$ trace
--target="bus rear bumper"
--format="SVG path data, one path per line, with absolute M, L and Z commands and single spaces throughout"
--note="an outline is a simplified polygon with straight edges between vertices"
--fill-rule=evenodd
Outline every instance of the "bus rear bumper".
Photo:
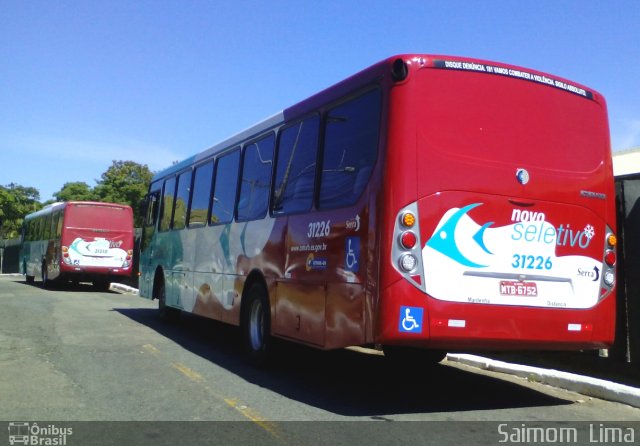
M 125 268 L 85 266 L 72 266 L 63 264 L 60 268 L 60 273 L 68 278 L 77 278 L 81 281 L 85 280 L 89 281 L 102 279 L 106 280 L 110 280 L 122 277 L 130 277 L 132 273 L 132 267 Z
M 500 350 L 576 350 L 606 348 L 613 344 L 615 330 L 615 291 L 591 309 L 575 309 L 536 307 L 523 307 L 474 303 L 461 303 L 436 300 L 421 292 L 405 280 L 400 280 L 386 289 L 381 297 L 376 343 L 384 345 L 402 345 L 452 351 L 463 351 L 487 349 Z

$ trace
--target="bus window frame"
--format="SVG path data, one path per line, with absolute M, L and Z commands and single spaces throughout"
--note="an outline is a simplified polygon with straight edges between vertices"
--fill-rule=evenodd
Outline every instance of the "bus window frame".
M 318 155 L 317 169 L 318 169 L 314 200 L 315 206 L 318 211 L 325 211 L 346 208 L 356 205 L 368 187 L 364 187 L 358 196 L 353 198 L 349 203 L 329 206 L 322 206 L 320 202 L 320 196 L 323 182 L 324 162 L 324 158 L 327 141 L 326 140 L 327 127 L 330 112 L 335 109 L 375 91 L 379 92 L 378 115 L 378 125 L 375 152 L 375 158 L 370 166 L 371 171 L 367 180 L 367 185 L 369 184 L 373 173 L 379 164 L 381 156 L 381 140 L 384 128 L 385 88 L 379 83 L 374 83 L 344 96 L 339 100 L 326 105 L 322 107 L 322 114 L 321 131 L 319 136 L 320 144 Z
M 173 226 L 173 215 L 175 207 L 175 195 L 178 182 L 177 179 L 177 175 L 173 174 L 173 175 L 168 176 L 163 179 L 161 199 L 161 206 L 159 211 L 158 226 L 158 232 L 167 232 L 172 230 Z M 173 199 L 171 207 L 171 212 L 167 228 L 162 228 L 161 225 L 162 219 L 164 215 L 165 209 L 165 195 L 167 182 L 172 180 L 174 181 L 173 190 Z
M 162 195 L 164 184 L 164 180 L 158 180 L 150 184 L 147 196 L 146 210 L 144 217 L 144 227 L 147 228 L 153 227 L 157 228 L 160 214 L 161 202 Z
M 210 157 L 194 165 L 192 169 L 191 191 L 190 193 L 188 209 L 188 214 L 186 222 L 186 229 L 195 229 L 211 225 L 210 218 L 213 200 L 212 201 L 213 189 L 215 183 L 216 171 L 216 165 L 217 161 L 216 157 Z M 201 168 L 206 166 L 211 165 L 211 174 L 209 180 L 209 186 L 207 195 L 207 205 L 204 223 L 191 226 L 191 216 L 195 187 L 196 172 Z
M 317 206 L 316 194 L 318 190 L 319 170 L 318 170 L 323 140 L 324 120 L 324 113 L 318 110 L 300 117 L 279 127 L 276 138 L 276 144 L 274 150 L 274 155 L 272 172 L 271 191 L 269 195 L 269 215 L 275 218 L 293 215 L 298 215 L 312 212 Z M 313 189 L 309 207 L 305 210 L 285 212 L 276 212 L 274 208 L 274 203 L 276 189 L 277 171 L 278 164 L 280 157 L 280 151 L 282 134 L 287 130 L 301 123 L 317 117 L 317 132 L 315 152 L 315 163 L 312 185 Z
M 187 225 L 189 218 L 189 208 L 191 199 L 191 195 L 193 186 L 193 168 L 187 168 L 175 174 L 175 179 L 176 179 L 174 200 L 173 207 L 170 230 L 182 230 L 187 229 Z M 175 223 L 176 211 L 178 199 L 178 193 L 180 189 L 181 183 L 180 184 L 181 177 L 186 174 L 190 174 L 189 182 L 187 190 L 188 193 L 186 198 L 184 214 L 184 226 L 177 228 L 175 227 Z
M 236 197 L 234 215 L 236 222 L 245 222 L 261 220 L 268 216 L 271 205 L 271 192 L 274 176 L 275 160 L 275 156 L 277 140 L 276 129 L 271 129 L 248 141 L 243 144 L 242 148 L 239 173 L 238 178 L 238 188 L 236 192 Z M 268 139 L 269 138 L 273 138 L 273 145 L 271 157 L 270 178 L 267 194 L 267 199 L 268 201 L 264 211 L 260 216 L 251 216 L 254 218 L 239 218 L 239 205 L 242 189 L 242 182 L 244 174 L 246 152 L 248 148 L 255 144 L 259 148 L 259 143 Z
M 238 145 L 230 149 L 222 151 L 216 155 L 215 160 L 211 190 L 209 202 L 209 206 L 207 224 L 209 226 L 217 226 L 232 223 L 236 217 L 236 211 L 240 187 L 239 184 L 241 178 L 240 174 L 243 160 L 242 153 L 242 145 Z M 218 169 L 220 161 L 225 157 L 233 155 L 234 153 L 238 153 L 238 163 L 235 175 L 236 183 L 236 188 L 235 193 L 232 199 L 232 207 L 230 216 L 231 216 L 229 220 L 214 222 L 212 221 L 213 213 L 213 206 L 215 198 L 216 186 L 216 182 L 218 178 Z

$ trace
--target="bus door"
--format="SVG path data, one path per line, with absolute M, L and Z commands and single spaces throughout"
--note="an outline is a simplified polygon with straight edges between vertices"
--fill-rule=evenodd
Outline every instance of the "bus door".
M 156 182 L 151 185 L 149 193 L 146 199 L 146 211 L 142 235 L 140 251 L 140 268 L 141 274 L 139 282 L 140 294 L 146 297 L 151 298 L 153 294 L 154 277 L 157 266 L 162 263 L 164 255 L 164 247 L 158 244 L 157 238 L 160 227 L 160 213 L 162 210 L 162 182 Z
M 194 269 L 196 233 L 187 229 L 187 218 L 192 175 L 192 169 L 178 174 L 177 181 L 172 226 L 170 233 L 172 248 L 169 263 L 172 277 L 171 290 L 171 296 L 167 295 L 167 303 L 177 306 L 191 312 L 195 304 L 194 281 Z

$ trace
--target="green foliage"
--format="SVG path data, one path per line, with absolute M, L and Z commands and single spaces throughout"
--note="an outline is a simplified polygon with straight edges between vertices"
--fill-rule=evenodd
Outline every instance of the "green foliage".
M 148 189 L 149 184 L 153 175 L 147 165 L 143 165 L 130 161 L 116 161 L 114 160 L 111 165 L 101 177 L 93 191 L 96 201 L 111 202 L 130 205 L 133 209 L 136 227 L 142 225 L 142 215 L 140 215 L 139 204 L 146 194 Z
M 147 165 L 143 165 L 130 161 L 113 161 L 111 166 L 102 174 L 101 178 L 93 189 L 84 182 L 66 182 L 60 190 L 53 195 L 57 201 L 98 201 L 125 204 L 132 207 L 136 226 L 140 226 L 142 222 L 139 204 L 146 194 L 153 175 Z M 23 186 L 12 183 L 6 186 L 0 186 L 0 240 L 19 237 L 24 216 L 40 209 L 44 206 L 40 201 L 40 193 L 36 188 Z
M 63 185 L 61 190 L 52 194 L 57 201 L 93 201 L 95 197 L 94 193 L 88 184 L 84 182 L 68 182 Z
M 6 186 L 0 186 L 0 239 L 9 239 L 19 237 L 24 216 L 32 212 L 39 210 L 42 206 L 39 201 L 40 198 L 38 190 L 32 187 L 26 187 L 13 183 L 11 183 Z

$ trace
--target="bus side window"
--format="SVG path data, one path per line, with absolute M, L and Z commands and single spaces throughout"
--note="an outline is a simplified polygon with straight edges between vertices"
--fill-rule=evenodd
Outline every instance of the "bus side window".
M 36 231 L 36 235 L 35 239 L 38 240 L 43 240 L 44 224 L 44 218 L 39 216 L 36 220 L 37 227 Z
M 58 217 L 59 217 L 56 224 L 56 238 L 60 239 L 61 238 L 64 221 L 64 216 L 63 211 L 59 211 L 58 213 Z
M 273 214 L 284 214 L 308 211 L 312 206 L 316 169 L 316 159 L 319 130 L 319 116 L 313 116 L 281 131 L 279 138 L 277 153 L 275 184 L 272 201 L 272 207 Z
M 326 120 L 325 136 L 319 200 L 319 208 L 333 208 L 351 205 L 356 202 L 366 187 L 377 158 L 381 104 L 381 91 L 376 89 L 341 105 L 329 111 Z
M 169 230 L 171 227 L 175 197 L 175 192 L 176 178 L 172 176 L 172 178 L 165 180 L 162 203 L 161 204 L 161 213 L 159 226 L 159 230 L 164 231 Z
M 245 147 L 242 170 L 242 179 L 241 183 L 237 209 L 237 215 L 238 221 L 256 220 L 264 217 L 267 211 L 271 184 L 274 146 L 274 136 L 271 135 L 258 141 L 249 144 Z
M 207 222 L 209 199 L 211 193 L 213 172 L 213 161 L 210 161 L 197 167 L 194 172 L 193 189 L 189 214 L 189 220 L 187 224 L 189 228 L 193 228 L 205 226 Z
M 46 240 L 51 239 L 52 214 L 48 214 L 43 220 L 44 224 L 43 233 L 43 238 Z
M 215 173 L 214 188 L 212 195 L 211 213 L 210 220 L 210 224 L 220 224 L 227 223 L 232 221 L 238 184 L 238 173 L 240 157 L 240 151 L 236 150 L 219 158 L 216 163 Z
M 51 238 L 56 239 L 60 238 L 59 237 L 57 230 L 60 217 L 60 212 L 56 212 L 52 214 L 51 231 Z
M 151 185 L 149 194 L 146 199 L 146 205 L 144 223 L 145 227 L 155 227 L 157 222 L 160 206 L 161 184 L 158 182 L 156 182 Z
M 187 215 L 187 210 L 191 185 L 191 179 L 192 175 L 191 170 L 184 172 L 178 176 L 178 182 L 175 203 L 175 208 L 173 220 L 173 229 L 182 229 L 186 227 Z

